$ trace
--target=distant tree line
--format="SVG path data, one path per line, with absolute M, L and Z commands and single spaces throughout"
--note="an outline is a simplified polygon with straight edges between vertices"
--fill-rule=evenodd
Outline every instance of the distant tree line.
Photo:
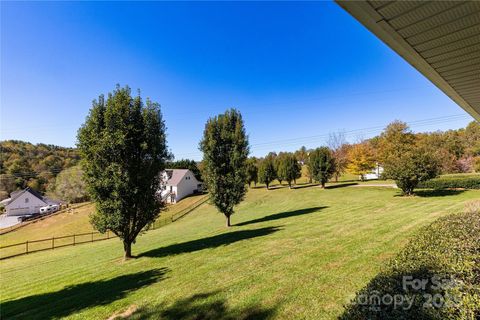
M 280 184 L 285 180 L 291 188 L 302 175 L 310 183 L 315 182 L 319 183 L 321 187 L 325 187 L 326 182 L 332 179 L 338 181 L 339 177 L 346 173 L 354 174 L 363 180 L 366 174 L 381 166 L 384 170 L 382 178 L 395 180 L 400 188 L 408 195 L 412 194 L 417 184 L 442 174 L 476 172 L 480 172 L 480 123 L 473 121 L 465 128 L 456 130 L 440 131 L 429 133 L 412 133 L 407 124 L 400 121 L 394 121 L 386 127 L 380 135 L 357 143 L 348 144 L 343 133 L 334 133 L 330 135 L 325 146 L 314 149 L 308 149 L 304 146 L 292 153 L 284 152 L 270 152 L 263 158 L 249 158 L 247 162 L 247 183 L 255 185 L 259 182 L 265 184 L 268 190 L 275 180 Z

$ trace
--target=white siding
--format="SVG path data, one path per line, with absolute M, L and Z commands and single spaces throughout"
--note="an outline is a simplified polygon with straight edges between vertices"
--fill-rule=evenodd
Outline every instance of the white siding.
M 198 191 L 198 186 L 199 182 L 191 171 L 188 171 L 182 179 L 182 181 L 178 183 L 177 187 L 176 188 L 176 201 L 178 201 Z
M 22 194 L 12 202 L 5 207 L 6 211 L 6 215 L 11 216 L 18 216 L 39 213 L 39 208 L 47 205 L 46 203 L 38 198 L 27 191 Z

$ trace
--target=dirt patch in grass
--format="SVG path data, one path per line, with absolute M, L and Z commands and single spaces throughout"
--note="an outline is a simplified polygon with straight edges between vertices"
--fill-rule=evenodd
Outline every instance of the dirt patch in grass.
M 130 306 L 125 310 L 126 311 L 120 313 L 116 313 L 109 317 L 107 320 L 114 320 L 121 319 L 125 319 L 129 317 L 138 310 L 138 306 L 134 304 Z

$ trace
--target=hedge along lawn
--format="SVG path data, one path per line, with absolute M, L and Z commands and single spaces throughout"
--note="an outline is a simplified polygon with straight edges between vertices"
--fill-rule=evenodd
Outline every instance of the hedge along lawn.
M 224 217 L 206 203 L 180 221 L 142 235 L 132 249 L 137 258 L 122 263 L 122 245 L 117 239 L 38 253 L 5 260 L 0 263 L 2 317 L 10 319 L 49 319 L 63 317 L 74 319 L 104 319 L 126 311 L 135 319 L 179 319 L 193 313 L 209 318 L 239 318 L 251 316 L 256 319 L 272 317 L 283 318 L 333 319 L 342 314 L 344 305 L 379 272 L 381 266 L 403 246 L 412 233 L 439 217 L 462 210 L 464 202 L 480 197 L 480 191 L 435 192 L 407 198 L 397 196 L 399 191 L 389 188 L 354 188 L 348 187 L 322 190 L 317 187 L 306 187 L 292 190 L 285 187 L 274 190 L 256 189 L 251 190 L 232 218 L 233 227 L 226 229 Z

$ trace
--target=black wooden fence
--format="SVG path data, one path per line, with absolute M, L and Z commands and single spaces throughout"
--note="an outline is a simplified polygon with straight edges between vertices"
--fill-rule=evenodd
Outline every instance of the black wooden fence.
M 55 249 L 68 246 L 73 246 L 81 244 L 90 243 L 118 237 L 110 231 L 103 233 L 93 231 L 88 233 L 75 234 L 30 241 L 12 244 L 0 247 L 0 260 L 36 252 Z M 158 219 L 147 228 L 145 231 L 157 229 L 178 220 L 194 210 L 208 200 L 208 196 L 207 194 L 193 204 L 168 218 Z

